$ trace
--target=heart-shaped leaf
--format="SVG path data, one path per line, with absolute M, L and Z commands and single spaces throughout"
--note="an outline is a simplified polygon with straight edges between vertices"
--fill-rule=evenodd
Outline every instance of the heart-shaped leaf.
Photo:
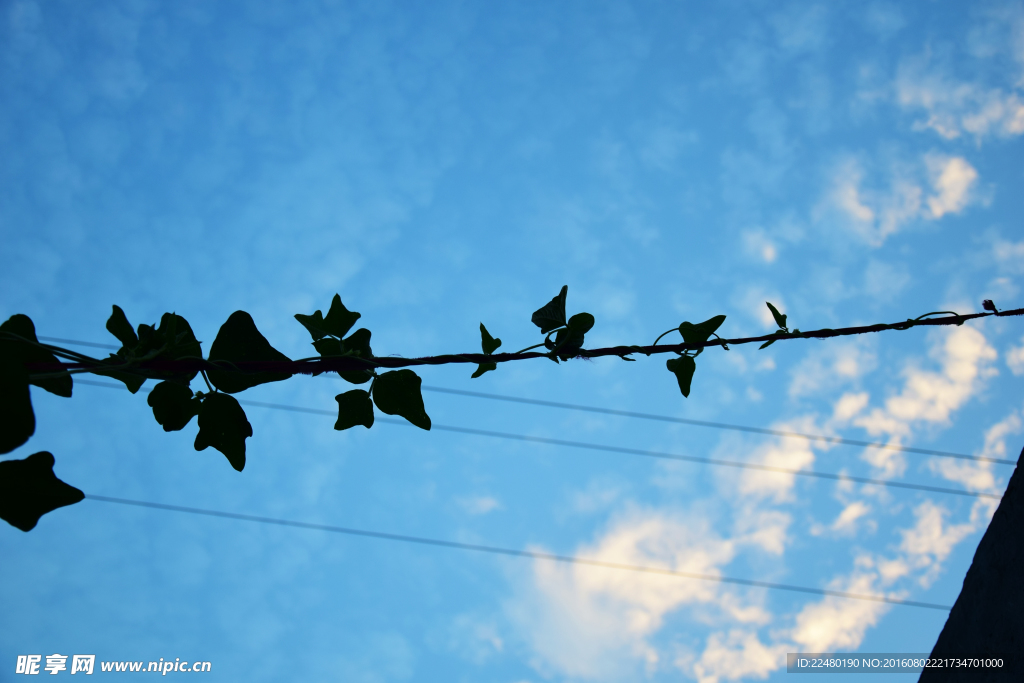
M 501 340 L 493 338 L 481 322 L 480 327 L 482 342 L 482 350 L 485 355 L 491 355 L 495 350 L 501 346 Z
M 0 462 L 0 518 L 22 531 L 28 532 L 36 526 L 41 516 L 61 507 L 74 504 L 84 499 L 84 493 L 57 478 L 52 470 L 56 460 L 50 452 L 41 451 L 20 460 L 11 460 Z
M 545 334 L 559 327 L 566 325 L 566 312 L 565 312 L 567 293 L 567 286 L 563 286 L 558 296 L 554 297 L 550 302 L 533 313 L 531 321 L 541 329 L 541 333 Z
M 690 393 L 692 379 L 696 368 L 695 362 L 693 358 L 689 356 L 682 356 L 678 358 L 669 359 L 666 363 L 668 370 L 675 374 L 681 392 L 684 397 L 688 397 Z
M 246 461 L 246 450 L 245 439 L 253 435 L 252 427 L 238 401 L 232 396 L 222 393 L 211 393 L 204 396 L 198 415 L 199 432 L 196 437 L 194 445 L 195 450 L 200 451 L 212 446 L 224 454 L 234 469 L 243 471 Z
M 45 349 L 26 342 L 0 339 L 0 355 L 16 357 L 23 365 L 29 363 L 59 363 L 58 357 Z M 8 332 L 16 335 L 31 342 L 38 343 L 33 322 L 29 317 L 22 314 L 16 314 L 0 325 L 0 332 Z M 49 392 L 62 397 L 71 397 L 73 386 L 72 376 L 67 371 L 58 376 L 38 379 L 30 379 L 29 383 L 40 387 Z M 51 371 L 39 370 L 31 372 L 38 374 Z
M 365 358 L 372 358 L 373 354 L 370 346 L 371 332 L 365 328 L 360 328 L 347 338 L 343 340 L 343 347 L 346 352 L 354 352 L 358 357 Z
M 124 347 L 133 348 L 138 344 L 139 340 L 136 334 L 123 311 L 118 305 L 112 305 L 113 312 L 106 324 L 106 329 L 118 339 Z
M 421 429 L 427 430 L 431 429 L 431 421 L 426 413 L 421 393 L 421 378 L 413 371 L 406 369 L 382 373 L 376 379 L 372 388 L 373 401 L 382 412 L 402 417 Z
M 195 358 L 202 358 L 202 353 L 200 343 L 196 338 L 191 327 L 185 318 L 174 313 L 166 313 L 162 316 L 160 325 L 154 332 L 152 344 L 157 345 L 158 352 L 157 357 L 171 360 L 188 357 Z M 197 371 L 168 373 L 170 379 L 186 386 L 199 373 Z
M 235 311 L 221 327 L 215 340 L 211 346 L 209 360 L 214 361 L 228 361 L 232 363 L 247 362 L 290 362 L 289 358 L 272 347 L 266 338 L 258 331 L 251 316 L 246 311 Z M 261 384 L 289 379 L 291 374 L 284 372 L 252 372 L 240 373 L 235 371 L 211 369 L 206 371 L 211 383 L 221 391 L 229 393 L 237 393 Z
M 0 453 L 8 453 L 22 445 L 33 435 L 35 427 L 35 419 L 31 401 L 27 371 L 17 357 L 3 349 L 6 352 L 0 355 Z
M 339 405 L 339 415 L 334 428 L 338 430 L 345 430 L 360 424 L 369 429 L 374 423 L 373 405 L 368 391 L 357 389 L 340 394 L 335 397 Z
M 568 321 L 567 325 L 569 328 L 577 332 L 584 334 L 592 329 L 595 323 L 594 315 L 584 312 L 573 315 Z
M 785 331 L 787 322 L 787 315 L 781 314 L 773 304 L 766 302 L 766 304 L 772 314 L 775 321 L 779 328 Z
M 201 406 L 201 400 L 195 398 L 191 389 L 175 382 L 169 381 L 163 381 L 156 385 L 148 396 L 147 403 L 152 407 L 155 419 L 163 428 L 166 432 L 182 430 L 199 411 Z
M 478 364 L 478 367 L 471 376 L 471 378 L 477 378 L 489 371 L 496 370 L 497 368 L 497 364 L 493 362 L 488 363 L 484 363 Z
M 719 315 L 698 324 L 694 324 L 687 322 L 683 322 L 679 327 L 679 331 L 682 336 L 685 343 L 690 344 L 702 343 L 707 341 L 710 337 L 721 325 L 726 319 L 726 315 Z

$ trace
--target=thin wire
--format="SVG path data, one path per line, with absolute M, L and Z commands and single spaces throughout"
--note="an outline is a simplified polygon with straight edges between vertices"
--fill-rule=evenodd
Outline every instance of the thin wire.
M 800 438 L 815 441 L 874 448 L 904 452 L 1009 465 L 1017 465 L 1016 461 L 895 445 L 829 436 L 807 434 L 789 431 L 696 420 L 620 410 L 493 394 L 423 385 L 421 390 L 528 404 L 629 417 L 659 421 L 777 436 Z
M 751 463 L 682 455 L 622 447 L 477 429 L 432 423 L 431 430 L 445 431 L 514 440 L 626 454 L 711 465 L 765 471 L 839 481 L 850 481 L 864 484 L 982 498 L 1001 499 L 1002 495 L 886 480 L 881 480 L 849 475 L 783 468 Z M 282 404 L 237 399 L 239 404 L 335 417 L 336 411 L 298 407 Z M 401 419 L 377 417 L 375 421 L 404 426 L 413 426 Z M 122 385 L 88 380 L 78 380 L 84 384 L 120 389 Z M 152 391 L 147 387 L 143 387 L 143 391 Z
M 496 400 L 536 405 L 666 422 L 776 436 L 799 438 L 815 441 L 881 449 L 935 456 L 1014 466 L 1017 462 L 1007 459 L 993 458 L 859 440 L 819 435 L 814 435 L 788 431 L 682 418 L 557 402 L 423 385 L 422 390 Z M 49 337 L 37 337 L 42 341 L 53 341 L 101 348 L 118 349 L 120 346 Z M 326 372 L 322 377 L 330 379 L 335 379 Z
M 422 537 L 388 533 L 275 518 L 112 497 L 90 494 L 86 494 L 86 499 L 110 503 L 267 524 L 306 529 L 370 538 L 517 557 L 662 575 L 706 581 L 724 583 L 826 596 L 869 601 L 947 611 L 951 610 L 950 606 L 924 602 L 905 600 L 879 595 L 863 594 L 737 578 L 678 571 L 663 568 L 619 563 L 533 551 L 448 541 Z

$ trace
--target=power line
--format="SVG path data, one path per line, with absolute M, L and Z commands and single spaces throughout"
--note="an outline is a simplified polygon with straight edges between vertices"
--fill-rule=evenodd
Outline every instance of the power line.
M 728 430 L 775 436 L 798 438 L 814 441 L 888 450 L 1014 466 L 1017 462 L 1009 459 L 991 458 L 943 451 L 837 437 L 807 434 L 798 432 L 682 418 L 605 408 L 502 395 L 432 386 L 422 385 L 422 390 L 496 400 L 597 413 Z M 49 337 L 38 337 L 39 340 L 74 344 L 99 348 L 118 349 L 120 346 Z M 324 373 L 323 378 L 334 379 L 331 375 Z
M 604 408 L 509 396 L 423 385 L 422 390 L 481 398 L 606 414 L 658 421 L 777 436 L 801 438 L 807 440 L 866 447 L 943 457 L 1011 465 L 1016 465 L 1016 461 L 926 449 L 821 435 L 814 435 L 796 432 L 674 417 Z
M 606 445 L 469 428 L 432 423 L 432 430 L 445 431 L 514 440 L 626 454 L 711 465 L 763 471 L 839 481 L 848 481 L 879 486 L 1000 500 L 1001 494 L 982 493 L 957 489 L 839 474 L 776 467 L 752 463 L 666 453 L 654 451 Z M 335 416 L 337 411 L 307 408 L 282 404 L 237 399 L 240 404 L 312 414 Z M 85 384 L 120 389 L 122 385 L 88 380 L 77 380 Z M 379 417 L 375 421 L 404 426 L 411 426 L 405 420 Z M 149 387 L 144 387 L 143 391 L 149 391 Z
M 737 578 L 678 571 L 663 568 L 619 563 L 533 551 L 457 542 L 414 536 L 396 534 L 237 513 L 88 494 L 86 499 L 110 503 L 267 524 L 329 532 L 354 536 L 517 557 L 646 573 L 779 590 L 940 610 L 949 612 L 952 607 L 931 603 L 906 600 L 880 595 L 871 595 Z

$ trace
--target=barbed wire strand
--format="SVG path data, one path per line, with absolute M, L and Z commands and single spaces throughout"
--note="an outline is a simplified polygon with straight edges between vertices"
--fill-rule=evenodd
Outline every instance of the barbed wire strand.
M 686 572 L 658 567 L 627 564 L 537 551 L 449 541 L 424 537 L 389 533 L 323 524 L 167 504 L 91 494 L 86 494 L 86 499 L 103 502 L 197 515 L 319 531 L 376 539 L 547 561 L 685 578 L 697 580 L 857 600 L 877 602 L 945 611 L 950 611 L 952 607 L 933 603 L 907 600 L 881 595 L 872 595 L 715 575 Z
M 1002 495 L 949 488 L 847 475 L 777 467 L 752 463 L 666 453 L 647 450 L 501 432 L 432 423 L 431 430 L 444 431 L 513 440 L 633 455 L 716 466 L 755 470 L 839 481 L 844 481 L 895 488 L 1000 500 Z M 337 411 L 332 411 L 241 399 L 236 399 L 240 404 L 282 410 L 335 417 Z M 412 426 L 405 420 L 394 418 L 376 417 L 374 421 L 403 426 Z M 88 385 L 119 389 L 123 385 L 87 380 L 78 381 Z M 150 391 L 149 387 L 143 387 L 141 391 Z

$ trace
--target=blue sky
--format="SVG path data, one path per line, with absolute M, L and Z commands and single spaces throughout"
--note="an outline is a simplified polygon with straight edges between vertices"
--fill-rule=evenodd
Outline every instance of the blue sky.
M 1004 308 L 1020 307 L 1024 257 L 1021 136 L 1024 132 L 1024 4 L 1012 3 L 524 2 L 54 2 L 0 1 L 0 317 L 29 314 L 41 336 L 114 344 L 103 325 L 116 303 L 137 326 L 172 310 L 187 318 L 206 350 L 231 312 L 245 309 L 274 346 L 294 359 L 315 354 L 294 314 L 327 308 L 336 292 L 372 331 L 375 354 L 413 356 L 478 350 L 481 321 L 511 351 L 541 341 L 529 316 L 567 284 L 569 311 L 595 314 L 588 347 L 647 343 L 680 323 L 726 314 L 725 337 L 765 334 L 775 328 L 763 302 L 775 302 L 802 329 L 895 321 L 937 310 L 978 311 L 984 297 Z M 782 680 L 786 651 L 928 652 L 946 620 L 941 611 L 450 550 L 89 501 L 48 514 L 31 533 L 0 527 L 0 681 L 11 677 L 17 654 L 94 653 L 98 660 L 209 660 L 212 680 L 478 681 L 525 682 Z M 50 450 L 60 478 L 93 494 L 951 605 L 996 502 L 992 499 L 868 486 L 411 428 L 387 423 L 336 433 L 332 417 L 249 406 L 248 466 L 239 475 L 216 450 L 193 451 L 196 426 L 164 434 L 141 394 L 78 383 L 70 401 L 33 389 L 37 434 L 7 459 Z M 425 385 L 859 439 L 1016 460 L 1024 429 L 1024 327 L 1012 317 L 949 328 L 709 351 L 700 357 L 691 396 L 684 400 L 661 359 L 512 363 L 472 381 L 465 365 L 420 370 Z M 1000 494 L 1012 470 L 1008 466 L 762 436 L 424 391 L 434 423 Z M 327 410 L 349 385 L 337 378 L 298 377 L 247 391 L 238 398 Z

